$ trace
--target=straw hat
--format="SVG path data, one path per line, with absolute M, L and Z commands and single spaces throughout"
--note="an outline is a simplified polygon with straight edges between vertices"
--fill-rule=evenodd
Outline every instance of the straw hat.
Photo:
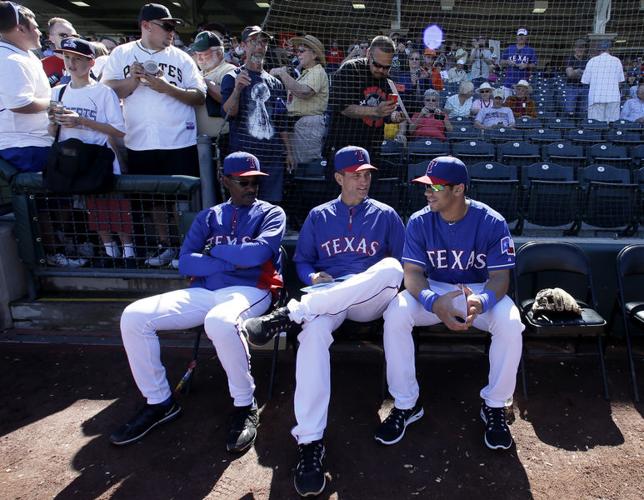
M 300 37 L 295 37 L 290 40 L 293 46 L 300 45 L 304 45 L 311 49 L 315 53 L 321 65 L 325 66 L 326 64 L 324 45 L 315 37 L 311 35 L 307 35 Z

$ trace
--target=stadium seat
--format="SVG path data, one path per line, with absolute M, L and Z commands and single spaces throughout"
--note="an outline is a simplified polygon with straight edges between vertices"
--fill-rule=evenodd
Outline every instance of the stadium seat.
M 623 318 L 628 360 L 635 402 L 640 402 L 636 375 L 631 335 L 631 326 L 635 326 L 640 331 L 644 331 L 644 296 L 642 284 L 644 280 L 644 244 L 633 244 L 625 247 L 618 253 L 616 261 L 618 284 L 618 303 Z
M 296 176 L 292 180 L 286 198 L 289 202 L 287 205 L 287 211 L 289 218 L 289 227 L 299 230 L 310 210 L 316 206 L 321 204 L 336 196 L 339 191 L 337 184 L 333 181 L 328 180 L 323 176 L 310 177 Z
M 519 195 L 520 187 L 516 167 L 504 165 L 496 162 L 479 162 L 468 167 L 470 178 L 469 196 L 488 205 L 501 214 L 509 224 L 516 222 L 513 233 L 519 235 L 521 227 L 521 219 L 519 209 Z
M 537 119 L 541 121 L 542 122 L 542 126 L 545 126 L 545 123 L 551 121 L 552 119 L 557 118 L 557 114 L 555 112 L 551 111 L 546 111 L 538 108 L 537 113 Z
M 494 145 L 484 141 L 470 140 L 472 141 L 465 141 L 452 144 L 452 154 L 462 160 L 467 165 L 469 165 L 481 161 L 491 161 L 495 160 L 495 152 Z
M 642 144 L 644 140 L 641 133 L 634 131 L 630 131 L 618 129 L 612 129 L 606 133 L 606 140 L 615 144 L 626 145 L 633 145 Z
M 581 167 L 588 163 L 582 146 L 577 144 L 573 144 L 567 141 L 557 141 L 543 146 L 542 151 L 543 159 L 548 162 L 555 162 L 563 166 Z
M 454 118 L 450 118 L 451 123 L 455 126 L 454 127 L 466 126 L 470 127 L 473 126 L 473 119 L 469 117 L 461 117 L 459 116 Z
M 542 162 L 533 164 L 523 168 L 521 173 L 524 192 L 523 203 L 525 220 L 532 224 L 548 227 L 562 227 L 569 226 L 566 233 L 572 233 L 579 225 L 579 183 L 574 178 L 574 168 L 551 163 Z
M 523 141 L 524 137 L 524 134 L 522 130 L 517 130 L 509 128 L 502 127 L 502 128 L 486 130 L 483 133 L 484 139 L 490 142 L 494 143 L 498 143 L 510 141 Z
M 638 205 L 639 191 L 637 184 L 630 183 L 630 171 L 609 165 L 593 164 L 579 170 L 578 178 L 582 189 L 582 198 L 581 207 L 582 223 L 597 228 L 609 229 L 619 231 L 621 236 L 631 235 L 637 230 L 639 211 Z
M 542 124 L 540 120 L 524 116 L 517 119 L 515 123 L 515 128 L 520 129 L 534 129 L 541 128 Z
M 606 321 L 597 311 L 597 303 L 593 283 L 590 262 L 583 250 L 574 244 L 559 242 L 533 242 L 521 246 L 517 252 L 514 273 L 514 300 L 519 308 L 525 325 L 524 338 L 532 340 L 547 338 L 565 338 L 596 337 L 598 355 L 605 399 L 609 398 L 604 358 L 603 338 L 606 327 Z M 535 317 L 531 309 L 538 291 L 546 288 L 563 287 L 564 282 L 566 291 L 574 297 L 582 311 L 580 317 L 564 314 Z M 524 389 L 526 384 L 526 367 L 522 366 Z M 522 365 L 526 364 L 522 356 Z
M 395 209 L 400 214 L 403 210 L 401 191 L 401 179 L 397 178 L 385 178 L 378 176 L 373 178 L 370 188 L 369 195 L 372 198 L 388 205 Z
M 633 146 L 631 149 L 632 166 L 635 168 L 644 167 L 644 144 L 639 144 L 641 145 Z
M 573 129 L 577 128 L 572 120 L 563 118 L 555 117 L 557 118 L 551 118 L 547 120 L 544 120 L 544 124 L 549 128 L 557 130 L 558 129 Z
M 449 143 L 440 141 L 432 138 L 428 138 L 426 139 L 418 139 L 408 143 L 408 153 L 409 163 L 417 163 L 424 160 L 432 159 L 439 156 L 448 155 L 450 152 L 450 147 Z
M 591 163 L 601 163 L 619 166 L 628 168 L 631 162 L 627 147 L 610 144 L 596 144 L 591 146 L 588 152 L 588 156 Z
M 404 217 L 408 217 L 415 212 L 423 208 L 427 205 L 427 201 L 425 197 L 425 185 L 410 182 L 415 178 L 423 176 L 426 172 L 428 161 L 423 161 L 418 163 L 408 165 L 407 170 L 404 202 L 405 206 Z M 402 212 L 400 216 L 404 216 Z
M 497 156 L 498 161 L 507 165 L 513 165 L 520 166 L 533 163 L 541 159 L 541 153 L 538 145 L 521 141 L 511 141 L 497 145 Z
M 633 131 L 637 132 L 641 131 L 644 127 L 638 122 L 634 122 L 621 119 L 611 123 L 610 128 L 614 130 Z
M 562 131 L 545 128 L 534 128 L 536 129 L 527 130 L 525 134 L 526 140 L 533 143 L 548 143 L 560 140 L 562 139 Z
M 394 178 L 392 177 L 402 178 L 402 174 L 403 166 L 407 163 L 404 145 L 400 142 L 392 140 L 386 140 L 382 142 L 378 165 L 374 165 L 379 169 L 380 176 L 384 178 Z
M 606 122 L 595 120 L 589 119 L 585 119 L 580 122 L 580 127 L 586 130 L 596 130 L 603 131 L 609 129 L 609 124 Z
M 574 143 L 584 144 L 585 143 L 598 143 L 603 141 L 601 130 L 586 129 L 580 128 L 578 129 L 566 130 L 564 134 L 565 139 L 570 141 Z
M 451 132 L 446 132 L 447 139 L 450 143 L 468 140 L 481 140 L 481 131 L 477 129 L 470 125 L 455 125 Z
M 321 160 L 313 160 L 309 162 L 305 163 L 298 164 L 297 168 L 295 172 L 298 177 L 324 177 L 326 174 L 326 170 L 327 164 L 326 160 L 319 159 Z

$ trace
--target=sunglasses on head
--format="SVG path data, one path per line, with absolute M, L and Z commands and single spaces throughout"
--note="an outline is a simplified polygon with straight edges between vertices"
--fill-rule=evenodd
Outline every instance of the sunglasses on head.
M 167 32 L 171 32 L 176 31 L 176 25 L 172 23 L 168 22 L 156 23 L 158 22 L 151 22 L 151 24 L 154 24 L 162 28 L 163 30 Z
M 430 190 L 434 192 L 439 192 L 443 191 L 449 186 L 454 186 L 451 184 L 444 185 L 436 184 L 429 184 L 425 186 L 425 191 Z
M 259 186 L 259 180 L 255 179 L 238 179 L 233 177 L 229 177 L 227 178 L 241 187 L 243 188 L 251 186 L 251 187 L 255 187 Z
M 381 69 L 384 70 L 390 70 L 391 66 L 392 65 L 384 65 L 379 63 L 373 59 L 371 59 L 371 62 L 375 68 Z

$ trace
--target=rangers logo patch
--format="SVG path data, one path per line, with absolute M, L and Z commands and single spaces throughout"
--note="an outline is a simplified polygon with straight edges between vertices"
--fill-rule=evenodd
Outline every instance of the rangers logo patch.
M 501 253 L 513 256 L 515 255 L 514 243 L 511 237 L 503 237 L 501 240 Z

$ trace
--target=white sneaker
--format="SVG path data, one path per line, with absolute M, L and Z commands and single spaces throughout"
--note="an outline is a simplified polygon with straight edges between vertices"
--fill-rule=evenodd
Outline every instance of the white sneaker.
M 178 270 L 179 266 L 179 260 L 177 259 L 172 259 L 172 260 L 169 267 L 173 269 Z
M 59 253 L 52 255 L 47 255 L 46 260 L 48 265 L 58 267 L 81 267 L 87 264 L 88 260 L 83 258 L 73 259 L 74 258 L 69 258 L 63 254 Z
M 173 248 L 165 247 L 159 245 L 154 255 L 149 258 L 145 260 L 144 264 L 152 267 L 160 267 L 167 266 L 176 256 L 177 251 Z
M 72 268 L 81 267 L 85 266 L 88 262 L 88 259 L 82 258 L 78 257 L 80 258 L 67 258 L 68 263 L 67 266 Z

